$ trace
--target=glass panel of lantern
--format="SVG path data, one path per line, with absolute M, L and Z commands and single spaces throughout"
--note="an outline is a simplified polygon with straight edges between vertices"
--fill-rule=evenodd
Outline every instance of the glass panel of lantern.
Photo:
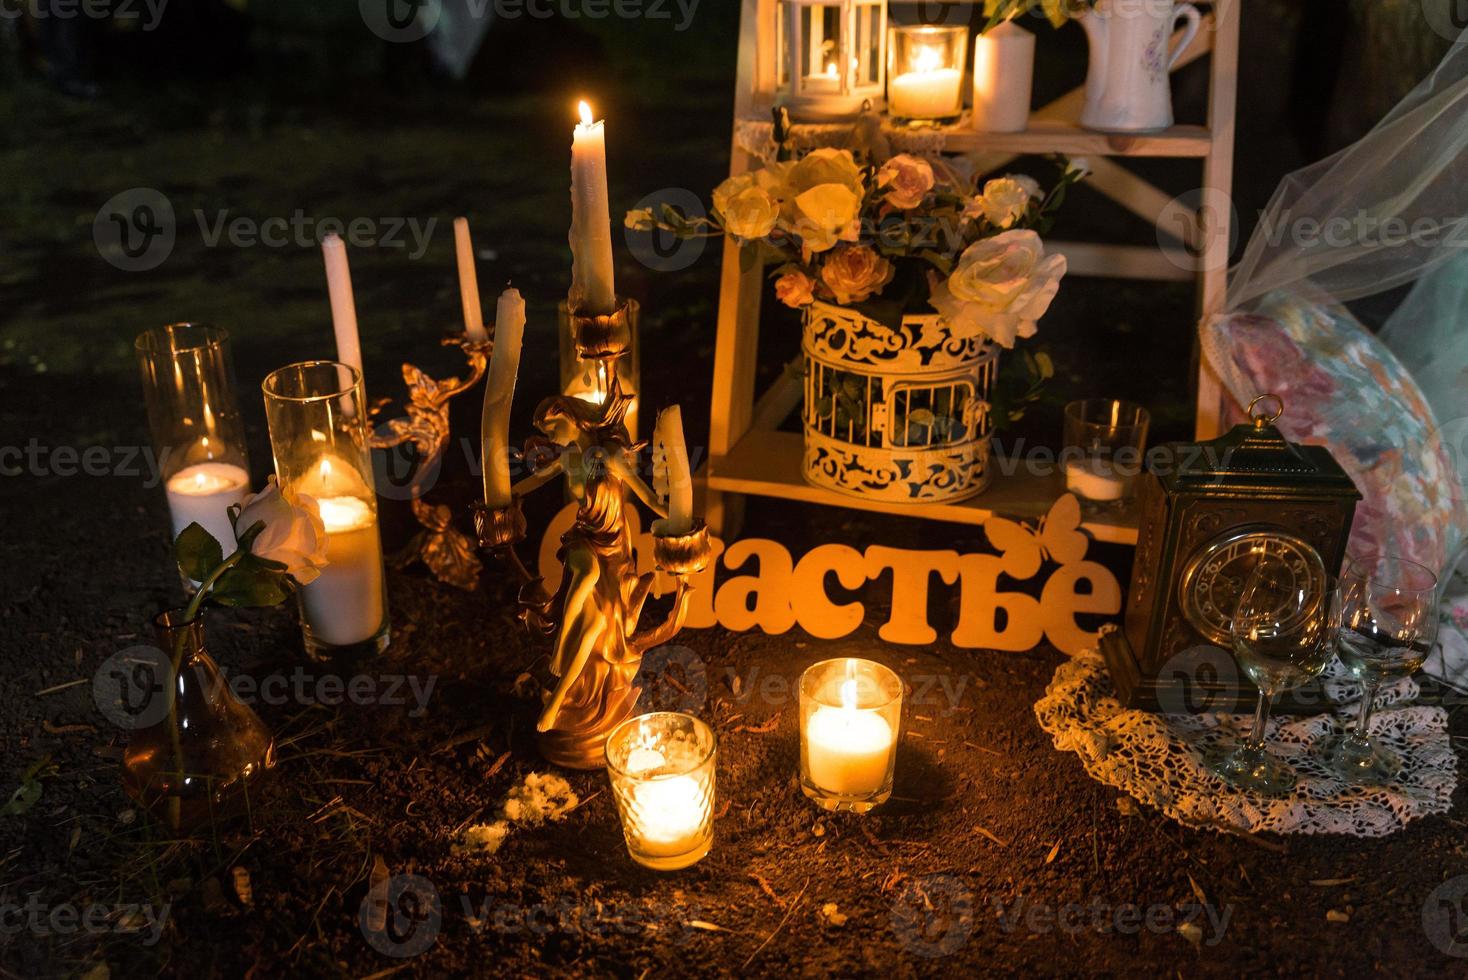
M 781 0 L 777 7 L 778 19 L 775 35 L 777 41 L 781 100 L 796 118 L 815 120 L 838 120 L 856 115 L 867 101 L 880 109 L 885 87 L 886 6 L 884 0 Z

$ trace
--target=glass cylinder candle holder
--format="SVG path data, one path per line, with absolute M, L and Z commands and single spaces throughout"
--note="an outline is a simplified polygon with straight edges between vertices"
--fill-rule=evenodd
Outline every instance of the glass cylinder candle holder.
M 888 108 L 891 116 L 898 121 L 941 123 L 956 121 L 962 115 L 964 79 L 966 74 L 969 31 L 966 26 L 943 26 L 919 25 L 893 27 L 889 41 Z
M 243 423 L 236 399 L 227 331 L 199 324 L 179 323 L 147 331 L 136 337 L 135 346 L 157 466 L 166 492 L 174 539 L 192 523 L 198 523 L 220 542 L 225 556 L 235 551 L 236 542 L 228 508 L 241 502 L 250 489 Z
M 634 299 L 622 300 L 629 335 L 627 354 L 609 362 L 583 358 L 577 353 L 574 326 L 568 304 L 564 301 L 558 307 L 560 376 L 562 393 L 599 405 L 605 401 L 610 370 L 615 370 L 622 392 L 632 397 L 632 404 L 626 415 L 626 425 L 633 440 L 637 440 L 640 403 L 640 347 L 639 328 L 640 306 Z
M 327 565 L 316 580 L 297 589 L 307 654 L 318 660 L 352 660 L 382 652 L 391 640 L 362 375 L 354 367 L 336 362 L 321 361 L 293 364 L 275 371 L 262 383 L 277 477 L 284 488 L 316 499 L 327 534 Z
M 894 671 L 880 664 L 855 658 L 839 658 L 818 663 L 805 670 L 800 682 L 801 785 L 805 795 L 826 810 L 866 813 L 891 796 L 897 748 L 901 727 L 902 681 Z
M 635 862 L 657 871 L 683 870 L 702 859 L 712 847 L 715 791 L 716 737 L 708 725 L 691 715 L 669 712 L 642 715 L 623 722 L 609 734 L 606 744 L 607 768 L 629 852 Z
M 1135 477 L 1142 470 L 1150 419 L 1149 413 L 1140 406 L 1129 402 L 1107 399 L 1086 399 L 1067 404 L 1065 411 L 1064 444 L 1060 458 L 1068 490 L 1087 501 L 1105 506 L 1118 506 L 1131 496 Z

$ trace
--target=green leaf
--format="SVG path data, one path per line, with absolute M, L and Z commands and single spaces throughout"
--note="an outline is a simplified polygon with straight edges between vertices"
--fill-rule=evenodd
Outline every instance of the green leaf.
M 247 557 L 223 574 L 216 584 L 211 596 L 213 600 L 221 605 L 234 608 L 274 606 L 284 601 L 290 595 L 282 569 L 273 568 L 253 557 Z
M 0 807 L 0 816 L 18 816 L 32 808 L 42 795 L 41 778 L 52 774 L 55 769 L 48 754 L 30 765 L 23 776 L 22 781 L 6 803 Z
M 194 582 L 202 582 L 224 561 L 222 544 L 196 522 L 188 525 L 178 537 L 175 543 L 175 552 L 178 565 L 185 576 Z

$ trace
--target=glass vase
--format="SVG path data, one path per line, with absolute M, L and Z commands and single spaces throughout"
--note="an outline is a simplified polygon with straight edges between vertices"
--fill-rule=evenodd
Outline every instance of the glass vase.
M 225 556 L 234 552 L 236 543 L 228 511 L 250 491 L 243 422 L 236 400 L 228 334 L 223 330 L 198 324 L 178 323 L 147 331 L 136 337 L 135 346 L 159 478 L 165 486 L 174 539 L 192 523 L 198 523 L 219 541 Z
M 800 782 L 805 795 L 825 810 L 865 813 L 891 798 L 897 747 L 901 731 L 902 681 L 896 673 L 881 664 L 853 658 L 839 658 L 818 663 L 805 670 L 800 683 Z
M 237 698 L 206 649 L 203 619 L 184 621 L 181 609 L 160 614 L 153 623 L 161 656 L 124 757 L 123 770 L 125 791 L 173 829 L 185 832 L 244 812 L 259 795 L 259 784 L 275 761 L 273 736 L 253 710 Z

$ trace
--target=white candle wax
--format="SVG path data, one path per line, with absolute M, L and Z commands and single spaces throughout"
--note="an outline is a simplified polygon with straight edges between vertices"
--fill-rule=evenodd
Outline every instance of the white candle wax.
M 249 488 L 248 474 L 242 467 L 227 463 L 207 462 L 188 466 L 169 478 L 165 486 L 175 540 L 191 523 L 198 523 L 219 542 L 226 557 L 235 551 L 236 539 L 228 512 L 230 506 L 241 503 Z
M 955 68 L 935 68 L 930 70 L 918 70 L 899 75 L 890 82 L 888 97 L 891 116 L 915 119 L 933 119 L 954 116 L 961 110 L 962 73 Z
M 510 412 L 521 353 L 526 319 L 525 303 L 519 291 L 512 288 L 502 293 L 497 306 L 494 343 L 488 373 L 488 380 L 482 418 L 482 465 L 486 505 L 494 510 L 510 506 L 512 485 L 509 470 L 509 438 Z
M 582 102 L 580 108 L 581 121 L 574 133 L 572 156 L 572 190 L 573 220 L 569 238 L 573 254 L 573 282 L 569 297 L 570 309 L 576 313 L 590 316 L 611 314 L 616 308 L 604 122 L 594 120 L 589 104 Z
M 668 776 L 637 783 L 630 788 L 636 815 L 632 832 L 636 839 L 636 850 L 646 857 L 667 858 L 696 854 L 708 835 L 711 800 L 703 793 L 697 780 L 690 776 Z
M 323 241 L 323 253 L 325 260 L 333 322 L 337 348 L 337 360 L 362 371 L 363 367 L 358 326 L 349 266 L 345 246 L 338 235 L 330 234 Z
M 328 563 L 316 580 L 300 589 L 304 617 L 314 639 L 331 646 L 346 646 L 365 641 L 377 633 L 384 621 L 383 564 L 377 517 L 368 503 L 356 497 L 325 497 L 317 501 L 327 536 L 326 556 Z
M 987 132 L 1020 132 L 1028 127 L 1034 65 L 1035 36 L 1009 20 L 976 38 L 974 56 L 973 104 L 971 116 L 974 130 Z
M 692 530 L 693 486 L 681 415 L 681 406 L 674 405 L 662 412 L 658 418 L 657 436 L 665 454 L 668 489 L 668 516 L 661 530 L 668 535 L 683 535 Z
M 1133 477 L 1116 472 L 1115 464 L 1099 459 L 1090 458 L 1079 461 L 1066 461 L 1064 465 L 1067 489 L 1086 499 L 1094 501 L 1117 501 L 1129 495 Z
M 476 344 L 487 342 L 488 337 L 483 318 L 472 241 L 467 219 L 459 216 L 454 223 L 457 264 L 464 321 L 467 339 Z
M 807 720 L 804 738 L 808 772 L 811 781 L 823 791 L 844 796 L 863 796 L 877 792 L 886 781 L 895 744 L 893 729 L 880 714 L 873 710 L 864 710 L 856 708 L 856 680 L 848 680 L 841 684 L 843 707 L 821 706 Z

